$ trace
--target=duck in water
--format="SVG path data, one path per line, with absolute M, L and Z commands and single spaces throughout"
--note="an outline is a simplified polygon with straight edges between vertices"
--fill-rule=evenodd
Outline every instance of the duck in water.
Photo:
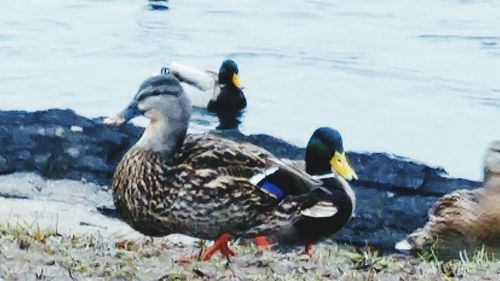
M 247 105 L 247 102 L 240 83 L 238 65 L 232 60 L 228 59 L 223 62 L 218 73 L 210 71 L 196 69 L 173 61 L 168 68 L 171 73 L 178 79 L 189 94 L 194 106 L 204 107 L 210 112 L 214 113 L 218 116 L 219 122 L 217 129 L 223 130 L 228 129 L 236 129 L 240 125 L 243 112 Z M 203 93 L 192 93 L 186 85 L 193 86 L 203 91 Z M 206 93 L 212 90 L 212 96 Z

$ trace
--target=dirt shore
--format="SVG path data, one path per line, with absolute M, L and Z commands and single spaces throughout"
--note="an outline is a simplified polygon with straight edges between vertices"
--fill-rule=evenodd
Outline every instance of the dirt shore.
M 417 258 L 397 255 L 381 256 L 368 248 L 360 249 L 328 243 L 322 243 L 315 246 L 312 258 L 302 254 L 300 249 L 290 250 L 286 252 L 275 249 L 271 251 L 262 251 L 251 245 L 244 245 L 236 241 L 231 244 L 237 255 L 229 261 L 218 255 L 208 262 L 197 261 L 197 257 L 203 246 L 199 243 L 186 243 L 182 241 L 174 241 L 170 238 L 152 239 L 146 237 L 125 240 L 121 237 L 106 237 L 97 232 L 60 234 L 52 229 L 41 229 L 36 224 L 26 225 L 7 223 L 0 224 L 0 280 L 399 280 L 498 280 L 500 276 L 500 264 L 491 256 L 480 252 L 458 261 L 443 262 L 430 255 Z M 186 262 L 186 257 L 192 261 Z

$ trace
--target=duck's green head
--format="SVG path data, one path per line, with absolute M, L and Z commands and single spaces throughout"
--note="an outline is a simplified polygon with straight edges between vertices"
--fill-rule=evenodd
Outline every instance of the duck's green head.
M 335 129 L 327 127 L 323 127 L 316 130 L 311 137 L 306 148 L 306 171 L 312 175 L 322 175 L 334 172 L 347 180 L 357 179 L 357 176 L 355 172 L 350 166 L 347 160 L 343 146 L 341 134 Z
M 222 64 L 219 70 L 218 77 L 219 83 L 223 85 L 230 85 L 240 89 L 242 88 L 240 83 L 238 74 L 239 74 L 238 66 L 237 65 L 233 60 L 227 59 Z

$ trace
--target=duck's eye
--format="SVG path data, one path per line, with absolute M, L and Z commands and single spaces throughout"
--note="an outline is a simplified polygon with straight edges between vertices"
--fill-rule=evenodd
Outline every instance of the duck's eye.
M 166 67 L 162 67 L 161 72 L 161 74 L 170 74 L 171 72 L 170 68 Z

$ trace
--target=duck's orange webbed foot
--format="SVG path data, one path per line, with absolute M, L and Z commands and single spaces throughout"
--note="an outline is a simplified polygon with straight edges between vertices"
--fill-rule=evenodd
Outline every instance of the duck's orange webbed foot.
M 227 258 L 237 255 L 229 248 L 228 243 L 230 236 L 228 233 L 223 233 L 215 240 L 213 245 L 206 250 L 201 256 L 201 260 L 206 261 L 208 260 L 218 251 Z
M 312 243 L 306 243 L 305 247 L 304 248 L 304 253 L 310 257 L 312 257 Z
M 254 242 L 258 247 L 259 248 L 263 250 L 271 250 L 271 246 L 265 236 L 258 236 L 254 238 Z
M 230 249 L 228 245 L 226 244 L 227 245 L 223 245 L 220 249 L 221 253 L 226 257 L 231 257 L 236 256 L 236 253 Z

